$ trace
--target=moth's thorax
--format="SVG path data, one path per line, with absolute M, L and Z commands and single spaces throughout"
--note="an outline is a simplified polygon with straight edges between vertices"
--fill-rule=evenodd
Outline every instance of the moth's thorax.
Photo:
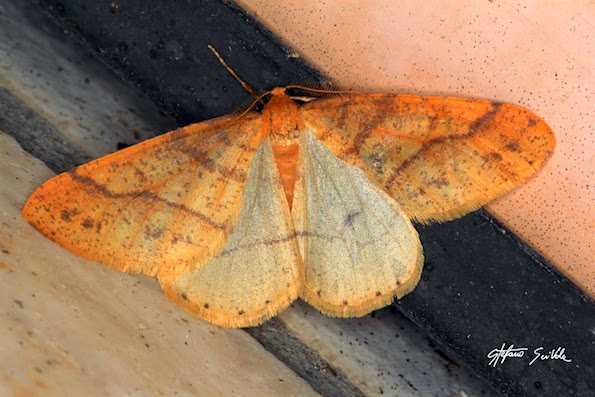
M 298 106 L 285 92 L 283 88 L 276 88 L 271 91 L 271 98 L 263 110 L 262 115 L 264 123 L 265 133 L 270 137 L 276 164 L 280 175 L 289 206 L 291 207 L 296 176 L 298 153 L 299 149 L 298 142 L 299 133 Z
M 293 144 L 298 139 L 298 105 L 286 94 L 282 88 L 276 88 L 271 91 L 271 98 L 262 111 L 262 116 L 265 123 L 265 127 L 271 138 L 273 143 L 289 145 Z

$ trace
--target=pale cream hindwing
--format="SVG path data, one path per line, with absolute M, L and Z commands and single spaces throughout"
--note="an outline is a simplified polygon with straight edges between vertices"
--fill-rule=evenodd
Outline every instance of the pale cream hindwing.
M 305 269 L 305 281 L 300 296 L 325 314 L 342 317 L 360 316 L 389 304 L 395 296 L 400 297 L 411 291 L 419 280 L 423 264 L 423 256 L 418 234 L 395 200 L 369 178 L 363 171 L 336 158 L 309 130 L 302 135 L 297 178 L 292 212 L 300 251 Z
M 160 283 L 169 298 L 197 316 L 219 325 L 237 327 L 257 325 L 286 307 L 297 297 L 300 286 L 300 273 L 301 264 L 295 235 L 288 206 L 274 159 L 269 139 L 264 139 L 255 154 L 242 196 L 243 205 L 236 225 L 219 253 L 202 268 L 170 278 L 160 278 Z

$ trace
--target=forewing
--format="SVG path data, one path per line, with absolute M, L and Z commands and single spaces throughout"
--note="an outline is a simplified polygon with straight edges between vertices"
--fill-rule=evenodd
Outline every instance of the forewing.
M 104 157 L 57 176 L 43 184 L 28 200 L 23 210 L 23 216 L 44 235 L 76 254 L 120 270 L 149 275 L 166 276 L 202 266 L 219 250 L 229 232 L 240 209 L 242 192 L 259 139 L 260 119 L 246 115 L 238 121 L 232 116 L 187 126 Z
M 242 327 L 256 325 L 276 314 L 296 298 L 300 287 L 301 262 L 289 209 L 278 172 L 275 165 L 269 140 L 262 143 L 255 156 L 243 193 L 243 205 L 236 226 L 218 254 L 203 267 L 171 277 L 159 277 L 160 282 L 167 296 L 173 301 L 197 316 L 219 325 L 230 327 Z
M 324 99 L 305 104 L 301 108 L 300 117 L 306 127 L 339 158 L 362 169 L 389 191 L 410 217 L 420 222 L 445 221 L 458 217 L 479 207 L 525 182 L 541 168 L 554 149 L 556 139 L 547 124 L 532 112 L 514 105 L 458 98 L 373 94 Z
M 411 291 L 419 280 L 423 264 L 422 248 L 416 231 L 397 203 L 361 170 L 338 159 L 308 131 L 302 137 L 300 150 L 299 169 L 292 210 L 300 251 L 304 264 L 305 273 L 304 287 L 300 296 L 325 314 L 343 317 L 360 316 L 389 304 L 395 296 L 400 297 Z

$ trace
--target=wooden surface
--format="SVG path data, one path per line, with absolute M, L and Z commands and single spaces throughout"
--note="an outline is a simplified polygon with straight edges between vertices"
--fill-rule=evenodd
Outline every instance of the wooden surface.
M 237 0 L 239 4 L 291 47 L 294 55 L 304 58 L 341 87 L 365 91 L 431 94 L 487 99 L 518 104 L 534 111 L 550 125 L 556 136 L 558 144 L 553 157 L 542 172 L 529 183 L 489 205 L 487 209 L 588 294 L 595 297 L 595 274 L 593 236 L 595 232 L 595 210 L 592 184 L 595 168 L 593 157 L 595 148 L 592 94 L 595 83 L 595 42 L 592 37 L 595 6 L 590 1 L 548 2 L 534 0 L 518 2 L 500 0 L 464 3 L 458 1 L 342 2 L 323 2 L 316 0 Z

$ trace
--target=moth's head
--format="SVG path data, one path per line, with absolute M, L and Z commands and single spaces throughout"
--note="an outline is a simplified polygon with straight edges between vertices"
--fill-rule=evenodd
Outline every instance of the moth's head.
M 317 84 L 309 85 L 290 85 L 283 87 L 276 87 L 255 97 L 251 101 L 246 103 L 237 110 L 242 115 L 252 112 L 264 114 L 268 112 L 270 116 L 272 112 L 279 114 L 283 113 L 283 110 L 292 109 L 293 112 L 299 106 L 321 98 L 350 95 L 357 94 L 357 92 L 347 91 L 329 88 L 325 88 Z
M 259 111 L 272 102 L 286 104 L 288 98 L 298 105 L 310 102 L 320 98 L 357 94 L 356 92 L 341 90 L 334 88 L 325 88 L 318 84 L 308 84 L 303 85 L 290 85 L 283 87 L 277 87 L 260 95 L 252 102 L 253 106 L 250 107 L 254 110 Z

